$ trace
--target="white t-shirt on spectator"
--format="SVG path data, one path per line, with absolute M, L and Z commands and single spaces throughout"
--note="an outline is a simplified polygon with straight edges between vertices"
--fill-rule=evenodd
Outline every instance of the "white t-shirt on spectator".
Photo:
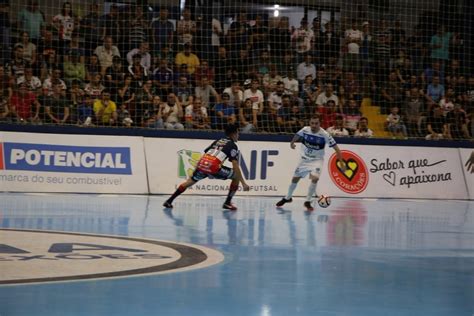
M 357 40 L 362 41 L 363 39 L 363 33 L 359 30 L 349 29 L 345 31 L 345 38 L 349 38 L 353 40 Z M 347 45 L 348 49 L 348 53 L 351 54 L 359 54 L 359 51 L 360 45 L 356 43 L 350 43 Z

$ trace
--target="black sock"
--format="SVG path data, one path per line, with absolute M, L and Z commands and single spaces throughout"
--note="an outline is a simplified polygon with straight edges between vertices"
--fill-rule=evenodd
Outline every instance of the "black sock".
M 177 189 L 167 201 L 167 202 L 172 203 L 175 198 L 177 197 L 187 189 L 181 185 L 177 188 Z
M 236 184 L 231 184 L 230 187 L 227 197 L 225 201 L 225 204 L 231 204 L 231 201 L 233 197 L 238 189 L 238 185 Z

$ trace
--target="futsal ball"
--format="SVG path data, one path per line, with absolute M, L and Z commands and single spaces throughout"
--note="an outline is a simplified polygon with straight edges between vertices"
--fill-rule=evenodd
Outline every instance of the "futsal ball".
M 331 200 L 329 196 L 321 195 L 318 198 L 318 205 L 323 208 L 327 208 L 331 203 Z

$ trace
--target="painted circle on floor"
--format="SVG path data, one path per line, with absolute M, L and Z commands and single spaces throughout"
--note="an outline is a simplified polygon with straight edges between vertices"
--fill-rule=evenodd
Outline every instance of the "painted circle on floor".
M 5 229 L 0 229 L 0 285 L 51 282 L 105 278 L 127 277 L 136 275 L 161 274 L 198 269 L 211 266 L 224 261 L 224 255 L 216 250 L 198 245 L 157 240 L 119 236 L 100 235 L 52 231 Z

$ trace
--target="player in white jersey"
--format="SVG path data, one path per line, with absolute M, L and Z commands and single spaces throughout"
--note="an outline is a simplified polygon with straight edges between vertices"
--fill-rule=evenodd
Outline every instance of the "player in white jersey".
M 317 183 L 323 166 L 324 152 L 326 144 L 335 150 L 340 166 L 345 170 L 345 164 L 342 158 L 341 152 L 333 137 L 327 133 L 324 129 L 320 127 L 320 118 L 316 115 L 311 118 L 309 122 L 309 126 L 306 126 L 296 133 L 290 143 L 292 149 L 296 148 L 295 142 L 301 141 L 300 154 L 300 160 L 296 168 L 286 196 L 275 205 L 280 207 L 287 203 L 292 202 L 292 195 L 300 179 L 309 175 L 311 182 L 309 186 L 308 191 L 304 205 L 309 212 L 314 210 L 311 204 L 311 198 L 315 195 Z

